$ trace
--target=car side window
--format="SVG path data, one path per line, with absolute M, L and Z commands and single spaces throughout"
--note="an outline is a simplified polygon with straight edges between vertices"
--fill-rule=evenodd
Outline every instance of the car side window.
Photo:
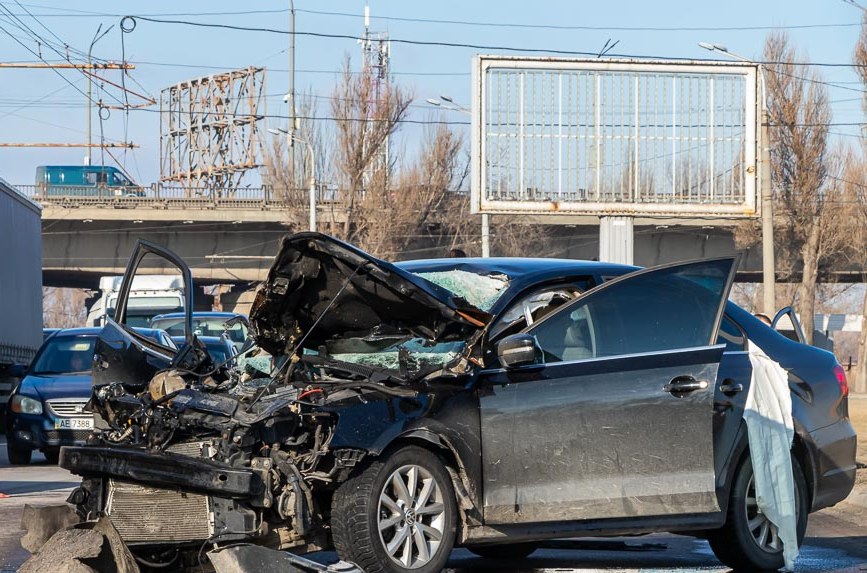
M 556 309 L 572 300 L 593 286 L 592 279 L 579 279 L 572 283 L 566 284 L 552 285 L 534 290 L 518 298 L 506 311 L 502 313 L 496 324 L 491 328 L 490 337 L 492 339 L 516 333 L 537 322 Z
M 726 344 L 726 351 L 742 351 L 746 350 L 746 336 L 737 324 L 732 321 L 728 316 L 723 316 L 719 332 L 717 338 L 717 344 Z
M 706 346 L 710 343 L 728 277 L 729 261 L 705 261 L 660 269 L 612 283 L 579 299 L 531 328 L 528 332 L 536 337 L 546 362 L 568 361 Z

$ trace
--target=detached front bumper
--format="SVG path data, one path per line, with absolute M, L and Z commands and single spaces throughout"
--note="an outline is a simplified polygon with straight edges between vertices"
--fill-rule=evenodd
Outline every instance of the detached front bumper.
M 85 446 L 62 448 L 60 456 L 60 466 L 84 478 L 81 487 L 70 496 L 83 514 L 108 515 L 125 542 L 131 545 L 158 545 L 196 543 L 218 538 L 222 541 L 241 540 L 256 536 L 262 523 L 261 512 L 254 507 L 265 489 L 260 475 L 251 469 L 233 467 L 211 460 L 170 453 L 154 453 L 130 448 Z
M 261 496 L 264 491 L 264 484 L 259 474 L 247 468 L 236 468 L 216 461 L 168 453 L 152 453 L 142 450 L 129 448 L 85 446 L 81 447 L 65 447 L 61 449 L 59 466 L 75 474 L 84 477 L 101 477 L 135 482 L 154 487 L 165 487 L 235 499 L 249 499 Z

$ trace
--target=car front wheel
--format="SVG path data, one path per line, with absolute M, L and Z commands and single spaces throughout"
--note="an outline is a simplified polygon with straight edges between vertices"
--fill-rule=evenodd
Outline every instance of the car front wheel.
M 395 451 L 383 459 L 373 461 L 339 487 L 333 496 L 331 522 L 334 545 L 341 559 L 357 563 L 366 573 L 432 573 L 441 571 L 445 565 L 454 544 L 456 517 L 455 495 L 449 474 L 437 456 L 425 449 L 415 446 L 408 446 Z
M 726 523 L 722 528 L 712 533 L 708 539 L 714 553 L 721 562 L 735 570 L 766 571 L 776 570 L 784 565 L 782 541 L 779 536 L 777 528 L 759 509 L 756 498 L 754 474 L 751 460 L 748 458 L 741 463 L 734 480 L 730 497 Z M 799 547 L 806 531 L 808 508 L 807 486 L 803 473 L 797 461 L 793 457 L 792 462 L 795 487 L 795 498 L 797 521 L 797 540 Z

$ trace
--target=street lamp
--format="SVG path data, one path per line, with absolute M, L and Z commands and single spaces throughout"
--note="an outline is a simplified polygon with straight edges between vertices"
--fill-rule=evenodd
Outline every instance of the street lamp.
M 775 289 L 775 257 L 773 237 L 773 196 L 771 186 L 771 175 L 769 139 L 769 114 L 767 105 L 766 82 L 764 66 L 749 59 L 729 51 L 724 45 L 704 42 L 698 42 L 699 47 L 714 52 L 719 52 L 739 61 L 756 64 L 761 75 L 761 97 L 762 101 L 761 116 L 761 135 L 763 144 L 761 148 L 762 167 L 762 190 L 761 195 L 763 282 L 764 287 L 763 300 L 763 309 L 766 314 L 772 315 L 776 312 Z
M 427 98 L 426 102 L 433 106 L 440 107 L 447 110 L 459 112 L 467 114 L 471 114 L 471 111 L 457 103 L 448 95 L 440 95 L 439 99 L 431 98 Z
M 317 226 L 316 205 L 316 185 L 314 148 L 310 141 L 286 130 L 280 128 L 274 129 L 269 127 L 268 132 L 276 135 L 285 134 L 289 143 L 296 141 L 307 146 L 309 159 L 309 231 L 316 231 Z
M 85 159 L 85 165 L 91 165 L 91 143 L 92 99 L 92 52 L 94 45 L 102 38 L 107 35 L 114 25 L 109 26 L 105 31 L 100 34 L 102 24 L 100 24 L 97 29 L 92 41 L 89 47 L 87 65 L 88 63 L 87 77 L 88 81 L 86 99 L 87 97 L 87 120 L 86 124 L 87 138 L 87 145 Z

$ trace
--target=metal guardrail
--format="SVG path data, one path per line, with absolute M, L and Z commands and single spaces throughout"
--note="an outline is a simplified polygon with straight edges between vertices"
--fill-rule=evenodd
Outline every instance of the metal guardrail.
M 268 186 L 226 189 L 167 187 L 155 184 L 148 187 L 126 189 L 86 186 L 58 186 L 46 188 L 35 185 L 19 185 L 15 186 L 21 193 L 44 206 L 61 207 L 118 208 L 191 209 L 211 210 L 216 209 L 233 209 L 258 210 L 288 207 L 297 201 L 290 201 L 285 190 L 277 191 Z M 317 204 L 337 204 L 335 190 L 324 188 L 318 191 Z M 298 189 L 297 193 L 306 205 L 307 189 Z

